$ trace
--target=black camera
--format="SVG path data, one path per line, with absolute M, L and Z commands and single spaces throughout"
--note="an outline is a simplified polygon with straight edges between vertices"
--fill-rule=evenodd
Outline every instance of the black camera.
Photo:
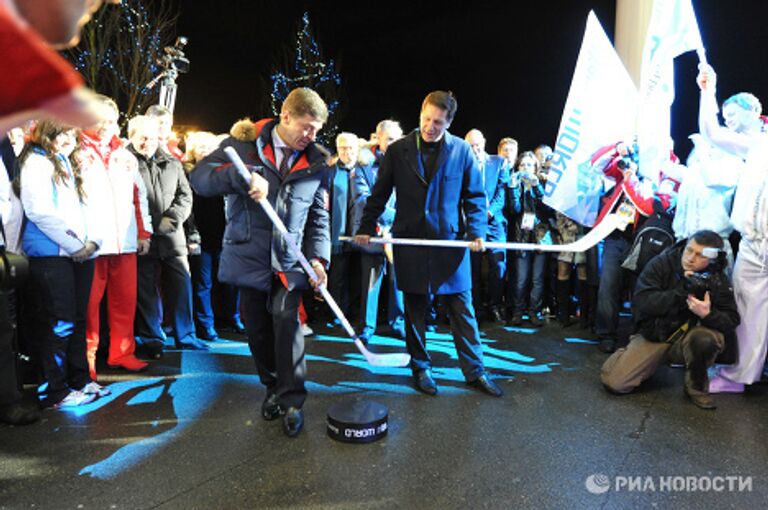
M 0 289 L 4 290 L 16 288 L 26 280 L 29 272 L 29 261 L 23 256 L 12 253 L 6 251 L 4 247 L 0 247 Z
M 709 272 L 703 272 L 699 273 L 694 273 L 684 278 L 684 289 L 690 294 L 697 298 L 695 299 L 704 300 L 706 292 L 710 291 L 712 286 L 713 274 Z
M 639 151 L 638 147 L 636 143 L 627 146 L 627 154 L 619 159 L 616 164 L 619 170 L 623 171 L 629 168 L 632 164 L 639 165 Z

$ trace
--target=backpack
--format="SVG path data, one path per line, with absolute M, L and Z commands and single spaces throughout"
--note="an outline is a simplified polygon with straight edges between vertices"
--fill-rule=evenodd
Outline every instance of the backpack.
M 664 210 L 659 201 L 654 201 L 654 212 L 646 221 L 636 234 L 628 254 L 621 267 L 638 275 L 650 259 L 659 254 L 675 242 L 674 232 L 672 228 L 673 214 Z

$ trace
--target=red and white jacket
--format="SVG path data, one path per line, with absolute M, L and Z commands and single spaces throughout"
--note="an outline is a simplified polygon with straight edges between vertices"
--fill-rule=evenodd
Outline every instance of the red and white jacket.
M 659 185 L 645 186 L 635 173 L 629 180 L 624 179 L 623 173 L 617 165 L 623 156 L 618 152 L 621 142 L 601 148 L 592 155 L 592 164 L 593 168 L 602 166 L 604 175 L 615 181 L 615 186 L 602 197 L 600 211 L 595 224 L 599 224 L 605 216 L 614 211 L 624 196 L 635 206 L 635 226 L 641 216 L 647 217 L 654 213 L 653 203 L 659 199 L 665 211 L 674 205 L 675 196 L 680 184 L 679 177 L 674 177 L 661 172 Z M 672 153 L 669 160 L 677 164 L 678 158 Z
M 151 239 L 152 227 L 147 200 L 145 184 L 139 173 L 137 160 L 124 146 L 123 142 L 115 136 L 108 143 L 104 143 L 91 133 L 84 132 L 81 141 L 80 163 L 82 172 L 87 174 L 95 194 L 92 198 L 99 201 L 99 209 L 103 215 L 104 235 L 99 255 L 111 255 L 137 252 L 137 240 Z

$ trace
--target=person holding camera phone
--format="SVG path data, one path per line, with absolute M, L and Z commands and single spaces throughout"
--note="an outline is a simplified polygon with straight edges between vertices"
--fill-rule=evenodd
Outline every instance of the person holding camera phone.
M 553 230 L 554 212 L 543 203 L 544 189 L 539 177 L 540 163 L 532 151 L 525 151 L 519 156 L 516 167 L 517 171 L 513 173 L 509 182 L 507 204 L 510 221 L 510 242 L 545 244 L 553 244 L 552 234 Z M 514 255 L 516 280 L 514 294 L 514 311 L 508 323 L 513 326 L 521 325 L 524 312 L 528 311 L 529 320 L 533 326 L 540 327 L 545 323 L 541 314 L 544 296 L 544 285 L 548 256 L 546 252 L 532 251 L 515 251 Z
M 633 298 L 634 332 L 627 347 L 619 349 L 603 364 L 600 379 L 610 391 L 621 394 L 630 392 L 651 376 L 661 363 L 683 364 L 685 368 L 684 392 L 700 409 L 715 409 L 710 395 L 707 369 L 715 363 L 734 363 L 736 356 L 735 328 L 740 321 L 732 288 L 724 272 L 725 260 L 722 238 L 715 231 L 703 230 L 680 242 L 650 260 L 638 277 Z

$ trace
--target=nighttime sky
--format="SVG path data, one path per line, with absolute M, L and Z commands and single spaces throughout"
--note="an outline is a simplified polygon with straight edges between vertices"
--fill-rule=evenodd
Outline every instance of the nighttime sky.
M 373 2 L 369 4 L 325 1 L 262 0 L 194 1 L 178 0 L 181 6 L 178 33 L 190 37 L 186 52 L 191 61 L 191 72 L 178 80 L 177 122 L 225 132 L 235 119 L 246 116 L 256 118 L 267 114 L 269 75 L 283 50 L 292 49 L 303 11 L 307 11 L 325 57 L 337 59 L 344 82 L 345 114 L 340 127 L 366 137 L 381 118 L 399 119 L 406 132 L 416 126 L 420 103 L 426 93 L 437 88 L 453 90 L 460 106 L 450 131 L 462 136 L 473 126 L 485 132 L 491 150 L 502 136 L 517 137 L 523 149 L 554 141 L 577 57 L 589 9 L 594 9 L 611 39 L 614 31 L 615 1 L 607 0 L 474 1 L 450 9 L 447 2 Z M 768 37 L 764 27 L 768 6 L 764 0 L 693 0 L 710 61 L 719 74 L 719 99 L 746 89 L 768 102 L 768 81 L 760 52 L 768 48 Z M 695 80 L 697 58 L 691 53 L 676 60 L 677 91 L 673 130 L 679 153 L 686 154 L 690 146 L 684 137 L 696 130 L 697 91 Z

